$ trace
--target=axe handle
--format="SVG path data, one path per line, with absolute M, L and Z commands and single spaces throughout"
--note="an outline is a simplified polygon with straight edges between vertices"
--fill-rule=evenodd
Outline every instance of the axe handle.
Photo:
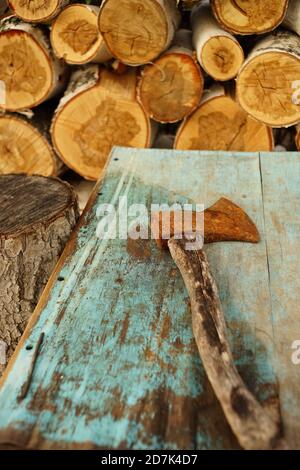
M 215 394 L 220 403 L 227 420 L 233 432 L 244 449 L 283 449 L 287 447 L 279 432 L 278 426 L 246 387 L 235 366 L 227 337 L 226 326 L 216 283 L 211 273 L 205 253 L 201 250 L 191 251 L 186 251 L 186 240 L 178 240 L 171 238 L 168 243 L 171 255 L 181 273 L 190 297 L 191 303 L 193 332 L 202 362 Z

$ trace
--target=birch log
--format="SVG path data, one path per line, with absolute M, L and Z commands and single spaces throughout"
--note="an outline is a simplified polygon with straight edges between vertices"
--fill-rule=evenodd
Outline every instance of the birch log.
M 148 116 L 156 121 L 163 123 L 172 122 L 177 122 L 193 112 L 199 104 L 202 96 L 204 80 L 199 66 L 192 48 L 192 40 L 190 31 L 186 30 L 179 30 L 176 34 L 171 48 L 152 63 L 144 68 L 138 89 L 138 97 L 144 109 Z
M 130 65 L 135 66 L 151 62 L 170 46 L 176 30 L 180 22 L 180 15 L 176 5 L 176 0 L 104 0 L 101 7 L 99 17 L 99 27 L 108 48 L 113 56 L 119 59 L 124 63 Z
M 283 26 L 293 31 L 299 35 L 300 35 L 300 4 L 299 0 L 289 0 L 289 3 L 286 15 L 283 22 Z
M 100 63 L 107 61 L 112 57 L 108 51 L 98 27 L 98 16 L 100 8 L 96 6 L 83 4 L 74 4 L 66 7 L 57 17 L 52 24 L 50 38 L 52 46 L 56 56 L 63 59 L 70 64 L 83 64 L 91 62 Z
M 283 20 L 288 6 L 288 0 L 211 0 L 212 8 L 215 15 L 220 24 L 233 33 L 242 35 L 253 34 L 259 34 L 271 31 L 278 27 Z
M 265 125 L 256 121 L 246 114 L 238 105 L 232 97 L 226 95 L 224 88 L 221 86 L 216 86 L 206 92 L 199 107 L 193 114 L 183 121 L 177 132 L 174 147 L 175 149 L 184 150 L 207 150 L 240 151 L 252 152 L 259 151 L 269 151 L 273 150 L 273 139 L 272 130 Z
M 39 106 L 34 113 L 10 113 L 0 114 L 0 174 L 19 173 L 24 173 L 29 175 L 56 176 L 62 173 L 64 166 L 62 162 L 56 155 L 53 149 L 49 131 L 51 119 L 51 110 Z
M 237 79 L 237 98 L 239 103 L 244 110 L 256 119 L 264 123 L 273 127 L 288 127 L 300 122 L 300 105 L 297 97 L 299 88 L 300 70 L 300 37 L 292 32 L 280 30 L 259 41 L 243 65 Z
M 57 179 L 38 176 L 7 175 L 0 177 L 0 200 L 1 204 L 0 223 L 0 339 L 6 346 L 6 355 L 9 360 L 22 334 L 44 288 L 75 225 L 78 216 L 77 201 L 71 186 Z
M 52 52 L 48 36 L 45 30 L 31 24 L 23 22 L 14 16 L 11 16 L 2 20 L 0 26 L 0 78 L 5 83 L 6 93 L 5 102 L 0 104 L 1 108 L 6 110 L 13 111 L 21 110 L 31 108 L 54 96 L 62 90 L 67 80 L 67 71 L 64 62 L 57 59 Z
M 69 2 L 69 0 L 9 0 L 9 5 L 14 14 L 23 20 L 28 22 L 35 23 L 41 23 L 48 22 L 54 18 Z
M 209 2 L 206 2 L 193 9 L 191 18 L 192 22 L 193 38 L 193 44 L 197 54 L 198 61 L 206 72 L 213 78 L 218 81 L 226 81 L 235 78 L 244 60 L 244 55 L 243 50 L 236 38 L 231 34 L 222 29 L 217 21 L 212 14 Z
M 55 113 L 52 124 L 51 133 L 54 147 L 63 161 L 72 169 L 87 179 L 94 180 L 98 179 L 110 153 L 114 145 L 138 147 L 149 147 L 152 141 L 150 123 L 140 104 L 136 101 L 136 92 L 137 72 L 135 68 L 128 70 L 123 76 L 97 65 L 91 65 L 75 71 L 71 79 L 70 84 Z

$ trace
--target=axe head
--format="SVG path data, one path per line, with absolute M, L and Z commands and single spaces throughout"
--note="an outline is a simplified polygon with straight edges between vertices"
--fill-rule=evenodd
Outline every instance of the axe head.
M 260 240 L 260 235 L 254 223 L 248 215 L 238 206 L 226 198 L 221 198 L 211 207 L 204 211 L 204 243 L 227 242 L 237 242 L 258 243 Z M 164 212 L 157 212 L 152 214 L 152 227 L 156 228 L 155 233 L 160 233 L 156 241 L 159 248 L 164 249 L 168 249 L 168 240 L 176 235 L 183 235 L 182 230 L 183 224 L 178 224 L 179 217 L 179 213 L 173 212 L 167 215 L 170 219 L 170 230 L 166 232 L 163 225 L 166 215 Z M 196 213 L 192 212 L 192 229 L 196 233 Z

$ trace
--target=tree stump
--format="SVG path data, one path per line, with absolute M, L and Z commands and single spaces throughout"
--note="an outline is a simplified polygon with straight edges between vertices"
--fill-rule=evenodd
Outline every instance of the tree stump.
M 29 319 L 75 225 L 78 217 L 77 199 L 70 185 L 55 178 L 48 178 L 40 176 L 10 175 L 0 176 L 0 205 L 1 209 L 0 220 L 0 343 L 6 347 L 6 361 L 10 358 L 26 326 Z M 5 364 L 0 364 L 0 376 L 4 368 Z

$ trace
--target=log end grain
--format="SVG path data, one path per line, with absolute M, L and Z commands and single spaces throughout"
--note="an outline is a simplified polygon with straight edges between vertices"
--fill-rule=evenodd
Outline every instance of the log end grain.
M 293 96 L 295 92 L 294 84 L 299 80 L 300 74 L 300 58 L 286 51 L 267 52 L 255 56 L 245 63 L 240 72 L 237 81 L 237 98 L 241 106 L 245 111 L 256 119 L 272 127 L 287 127 L 296 124 L 300 119 L 300 109 L 299 104 L 293 102 Z
M 244 55 L 243 50 L 238 41 L 233 38 L 225 36 L 214 36 L 205 43 L 201 52 L 201 64 L 206 72 L 217 81 L 226 81 L 236 77 L 244 61 Z
M 35 174 L 46 176 L 57 175 L 57 168 L 56 157 L 49 143 L 41 132 L 24 119 L 19 118 L 11 114 L 0 115 L 0 174 L 18 173 Z
M 53 70 L 48 55 L 44 49 L 33 36 L 25 31 L 18 30 L 2 31 L 0 37 L 0 78 L 4 81 L 6 94 L 4 103 L 0 103 L 0 107 L 6 110 L 14 111 L 33 107 L 45 100 L 52 86 L 53 78 Z
M 194 111 L 199 104 L 202 95 L 204 80 L 200 69 L 192 55 L 176 52 L 165 53 L 151 65 L 147 66 L 144 70 L 140 81 L 138 94 L 141 102 L 147 114 L 153 119 L 162 123 L 179 121 Z
M 272 131 L 269 127 L 262 123 L 256 121 L 244 112 L 232 98 L 228 96 L 217 96 L 203 102 L 197 110 L 182 123 L 177 132 L 174 148 L 180 150 L 217 150 L 254 152 L 255 151 L 271 151 L 274 145 Z
M 98 28 L 98 8 L 82 4 L 76 4 L 66 7 L 57 17 L 52 24 L 50 40 L 56 56 L 63 59 L 70 64 L 84 64 L 92 61 L 101 62 L 108 60 L 111 56 L 107 50 L 100 32 Z
M 287 9 L 288 4 L 288 0 L 250 0 L 246 1 L 240 0 L 212 0 L 212 7 L 215 15 L 219 22 L 228 30 L 236 34 L 258 34 L 274 30 L 283 20 Z
M 136 69 L 132 69 L 122 75 L 100 68 L 100 77 L 98 82 L 92 87 L 73 96 L 59 108 L 53 120 L 51 131 L 53 144 L 57 152 L 66 165 L 74 170 L 86 179 L 95 180 L 99 178 L 114 145 L 143 148 L 150 146 L 151 132 L 149 120 L 136 98 Z
M 34 22 L 46 22 L 53 18 L 63 0 L 33 0 L 9 0 L 9 5 L 11 9 L 17 16 L 25 21 Z
M 153 60 L 163 51 L 167 48 L 171 41 L 175 30 L 174 26 L 178 25 L 180 16 L 176 6 L 176 2 L 172 0 L 161 2 L 154 0 L 143 0 L 143 2 L 136 0 L 106 0 L 101 8 L 99 18 L 99 28 L 112 55 L 128 65 L 139 65 L 144 64 Z

